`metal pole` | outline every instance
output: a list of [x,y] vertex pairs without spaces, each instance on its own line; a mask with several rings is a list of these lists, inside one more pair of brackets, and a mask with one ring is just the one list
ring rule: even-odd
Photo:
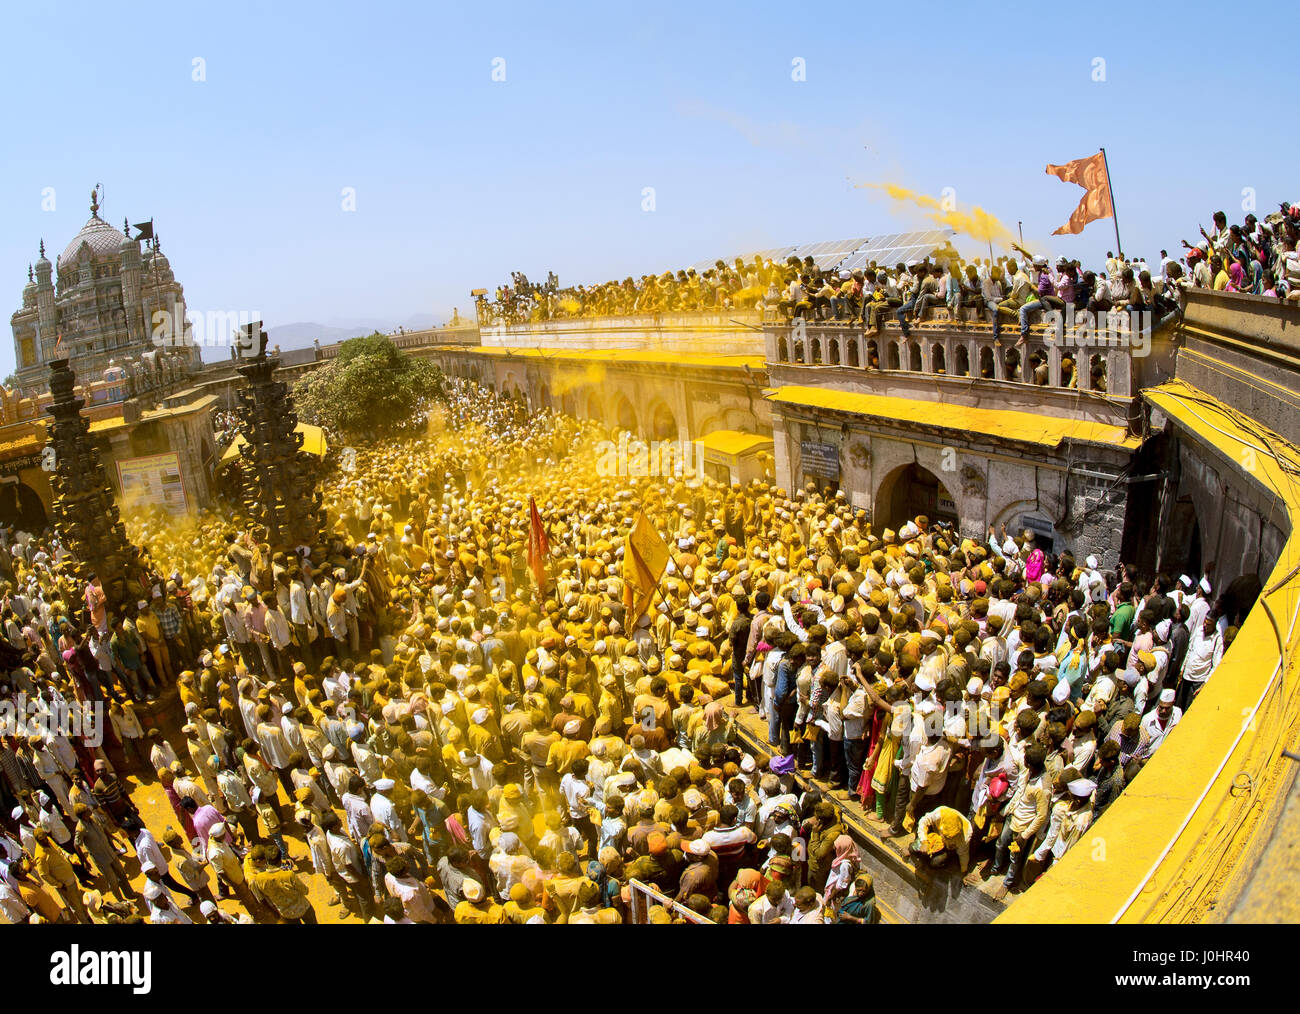
[[1023,248],[1023,222],[1018,220],[1018,224],[1019,238],[1020,244]]
[[1100,149],[1103,156],[1103,165],[1106,176],[1111,205],[1111,214],[1114,224],[1116,236],[1116,255],[1122,260],[1123,256],[1119,230],[1111,180],[1108,167],[1108,162],[1104,147]]

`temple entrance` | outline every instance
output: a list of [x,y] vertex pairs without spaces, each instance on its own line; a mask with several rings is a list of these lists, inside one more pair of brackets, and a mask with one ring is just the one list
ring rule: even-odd
[[887,527],[896,529],[919,515],[925,515],[931,522],[942,521],[956,525],[958,520],[956,500],[935,474],[914,462],[896,469],[885,477],[876,496],[873,520],[877,531]]
[[46,527],[48,523],[46,510],[38,494],[30,487],[20,481],[11,481],[0,484],[0,525],[37,534],[41,533]]

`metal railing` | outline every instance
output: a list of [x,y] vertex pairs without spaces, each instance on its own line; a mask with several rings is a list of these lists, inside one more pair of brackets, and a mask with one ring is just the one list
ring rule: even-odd
[[629,920],[630,924],[649,924],[649,908],[654,904],[660,905],[689,922],[700,924],[713,924],[711,920],[699,914],[670,898],[655,888],[632,877],[627,883],[630,890]]

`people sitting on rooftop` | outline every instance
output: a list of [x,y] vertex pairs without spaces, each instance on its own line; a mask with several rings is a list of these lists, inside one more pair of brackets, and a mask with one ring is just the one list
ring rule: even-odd
[[1087,270],[1079,261],[1060,257],[1052,270],[1047,259],[1017,247],[1007,256],[964,260],[950,246],[891,268],[874,260],[855,270],[817,264],[812,256],[790,255],[783,264],[757,254],[750,260],[738,257],[730,265],[720,259],[703,272],[690,268],[592,285],[560,287],[553,272],[544,285],[531,284],[524,273],[514,272],[511,285],[498,287],[487,313],[492,320],[515,323],[560,319],[715,310],[724,311],[759,309],[789,323],[797,318],[809,323],[840,321],[878,330],[888,309],[906,332],[932,308],[946,307],[953,317],[972,308],[991,320],[996,338],[1004,319],[1018,321],[1022,338],[1038,310],[1062,309],[1069,304],[1094,315],[1115,310],[1147,310],[1160,317],[1177,309],[1179,292],[1194,286],[1300,302],[1300,204],[1285,203],[1262,221],[1251,212],[1241,225],[1228,226],[1225,213],[1215,212],[1213,233],[1202,228],[1200,244],[1181,243],[1186,252],[1181,261],[1161,249],[1158,269],[1141,257],[1129,259],[1108,250],[1104,270]]

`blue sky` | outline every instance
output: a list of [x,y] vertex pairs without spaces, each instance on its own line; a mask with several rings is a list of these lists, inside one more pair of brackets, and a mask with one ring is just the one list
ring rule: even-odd
[[[927,224],[853,184],[885,180],[938,196],[945,187],[1023,231],[1033,249],[1096,261],[1115,243],[1110,222],[1095,223],[1078,237],[1051,237],[1083,192],[1044,174],[1044,166],[1107,149],[1125,249],[1154,259],[1222,207],[1239,222],[1243,187],[1254,187],[1261,214],[1300,196],[1293,173],[1299,144],[1271,90],[1281,76],[1264,24],[1200,2],[1077,13],[1068,5],[899,8],[897,17],[757,2],[718,12],[709,5],[345,4],[6,4],[0,202],[0,282],[13,312],[41,237],[53,255],[87,219],[90,187],[103,182],[107,221],[153,219],[192,310],[258,310],[273,335],[277,323],[466,312],[471,287],[494,287],[517,268],[540,280],[552,268],[565,283],[641,274],[762,247],[900,231]],[[0,376],[13,368],[12,341],[0,341]],[[344,187],[356,188],[356,211],[341,210]],[[55,187],[56,211],[41,210],[45,187]],[[655,211],[642,211],[644,187],[655,188]],[[806,81],[791,80],[794,58],[805,60]],[[505,59],[505,81],[491,80],[497,57]],[[1096,57],[1105,59],[1105,81],[1093,81]],[[194,81],[194,58],[202,58],[205,80]]]

